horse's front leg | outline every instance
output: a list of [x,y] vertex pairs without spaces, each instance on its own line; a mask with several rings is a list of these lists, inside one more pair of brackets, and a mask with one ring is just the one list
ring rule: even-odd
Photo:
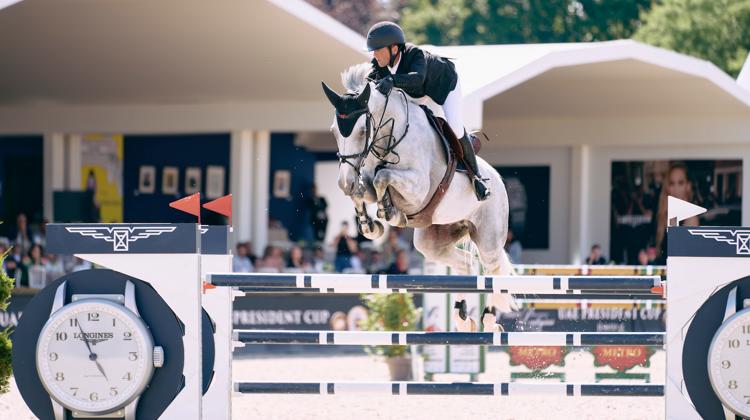
[[378,206],[377,217],[387,221],[391,226],[405,227],[407,223],[407,216],[393,205],[388,188],[389,187],[395,190],[403,197],[406,202],[413,203],[422,203],[429,189],[429,183],[421,182],[417,172],[411,169],[402,169],[398,170],[388,169],[382,169],[378,171],[373,180],[373,184],[376,194]]
[[367,239],[374,240],[382,236],[384,231],[383,225],[378,221],[371,218],[367,212],[365,202],[360,200],[353,200],[355,208],[356,218],[358,229]]

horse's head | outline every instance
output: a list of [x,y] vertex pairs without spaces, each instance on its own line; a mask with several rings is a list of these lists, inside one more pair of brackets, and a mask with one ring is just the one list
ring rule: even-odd
[[338,181],[340,189],[347,195],[352,195],[355,191],[355,187],[358,181],[359,172],[367,155],[368,136],[370,135],[370,116],[368,105],[371,90],[369,84],[365,84],[361,92],[340,95],[323,83],[321,84],[328,99],[335,109],[335,117],[331,129],[336,139],[340,163]]

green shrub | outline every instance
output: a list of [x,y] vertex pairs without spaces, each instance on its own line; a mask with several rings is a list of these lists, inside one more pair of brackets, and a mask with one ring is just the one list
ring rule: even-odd
[[[12,373],[11,356],[12,345],[9,336],[10,326],[3,331],[0,331],[0,394],[9,391],[9,380]],[[8,307],[11,294],[14,284],[14,280],[8,276],[3,267],[5,259],[10,251],[8,249],[0,258],[0,310],[4,310]]]
[[[363,301],[368,309],[368,317],[359,325],[363,330],[372,331],[415,331],[422,310],[415,308],[412,294],[397,293],[395,294],[376,294],[363,296]],[[403,356],[407,350],[407,346],[372,346],[366,348],[369,353],[389,357]]]

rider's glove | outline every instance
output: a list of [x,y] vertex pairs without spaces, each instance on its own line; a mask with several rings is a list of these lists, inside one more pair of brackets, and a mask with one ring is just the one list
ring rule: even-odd
[[382,94],[387,96],[390,92],[392,89],[394,85],[393,78],[390,76],[384,78],[377,82],[376,87],[377,90]]

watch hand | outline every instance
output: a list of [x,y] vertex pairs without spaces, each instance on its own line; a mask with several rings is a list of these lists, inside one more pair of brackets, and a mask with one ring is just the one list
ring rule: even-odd
[[96,364],[97,367],[100,372],[105,378],[108,382],[108,378],[101,365],[96,359],[95,357],[94,359],[93,359]]
[[94,361],[97,367],[100,372],[105,378],[108,382],[108,378],[101,365],[97,360],[97,354],[92,351],[90,344],[87,338],[86,334],[83,330],[81,325],[76,316],[76,320],[83,339],[88,349],[89,353],[89,360]]
[[88,349],[90,355],[89,358],[91,359],[93,354],[94,358],[96,357],[96,356],[91,349],[90,344],[85,333],[82,328],[81,324],[76,317],[75,319],[81,333],[81,335]]

